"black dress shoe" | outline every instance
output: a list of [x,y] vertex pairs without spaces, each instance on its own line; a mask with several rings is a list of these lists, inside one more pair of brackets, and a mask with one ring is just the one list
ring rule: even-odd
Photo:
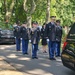
[[60,55],[56,55],[56,57],[62,57]]
[[50,58],[50,60],[57,60],[54,58]]
[[23,53],[23,55],[28,55],[28,53]]
[[27,55],[29,54],[27,53],[23,53]]
[[22,51],[20,50],[15,50],[18,51]]
[[32,57],[32,59],[38,59],[38,57]]
[[38,59],[38,57],[35,57],[35,59]]

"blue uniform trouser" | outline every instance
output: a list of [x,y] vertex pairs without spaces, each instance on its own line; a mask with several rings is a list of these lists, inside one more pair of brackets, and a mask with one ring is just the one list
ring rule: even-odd
[[20,50],[21,39],[20,38],[16,38],[16,49],[17,51]]
[[28,53],[28,42],[30,41],[23,39],[22,40],[22,52],[23,54]]
[[56,50],[55,48],[56,52],[56,56],[60,56],[60,48],[61,42],[56,42]]
[[32,57],[37,57],[37,56],[38,44],[32,44]]
[[48,44],[49,48],[49,58],[54,58],[55,50],[56,43],[53,41],[49,41],[49,46]]

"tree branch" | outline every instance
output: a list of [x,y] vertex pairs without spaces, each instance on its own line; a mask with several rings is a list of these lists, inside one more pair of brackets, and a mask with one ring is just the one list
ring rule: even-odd
[[27,13],[28,10],[26,6],[27,0],[24,0],[24,2],[23,6],[26,13]]
[[15,0],[12,0],[12,2],[10,6],[9,10],[7,10],[6,15],[6,17],[10,18],[11,17],[13,8],[15,4]]
[[35,11],[36,5],[34,0],[32,0],[31,6],[30,13],[31,14]]
[[11,13],[15,4],[15,0],[12,0],[12,2],[10,6],[10,10],[9,10]]
[[48,23],[50,18],[50,1],[52,0],[47,0],[47,5],[46,16],[46,23]]

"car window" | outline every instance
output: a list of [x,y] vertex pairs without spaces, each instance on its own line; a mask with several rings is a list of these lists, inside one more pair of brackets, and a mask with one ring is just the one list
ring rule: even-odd
[[75,39],[75,23],[74,23],[71,28],[68,34],[67,39]]
[[2,30],[3,31],[0,33],[5,34],[7,33],[8,34],[13,34],[13,31],[11,30]]

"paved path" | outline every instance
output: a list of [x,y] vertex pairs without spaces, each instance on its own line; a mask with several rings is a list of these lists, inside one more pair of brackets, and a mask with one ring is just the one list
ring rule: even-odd
[[16,71],[16,68],[12,66],[5,61],[3,57],[0,57],[0,75],[25,75],[23,73],[18,71],[17,69]]
[[52,61],[48,59],[48,53],[44,54],[45,53],[42,53],[41,47],[39,52],[38,50],[38,55],[39,59],[31,59],[31,46],[29,50],[30,50],[29,53],[29,55],[22,55],[21,50],[20,52],[16,52],[15,47],[15,45],[0,45],[0,56],[1,56],[9,63],[13,66],[20,72],[24,73],[24,75],[75,75],[75,73],[71,70],[67,68],[62,65],[61,58],[56,58],[56,61]]

